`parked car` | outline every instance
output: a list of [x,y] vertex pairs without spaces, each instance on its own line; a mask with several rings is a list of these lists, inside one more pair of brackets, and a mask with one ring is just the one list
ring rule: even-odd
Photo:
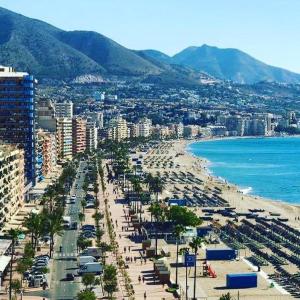
[[78,228],[78,223],[77,222],[73,222],[71,228],[73,230],[77,230]]
[[87,202],[85,209],[86,207],[87,209],[90,208],[95,208],[95,204],[92,202]]
[[73,281],[75,277],[73,273],[67,273],[66,276],[66,280],[69,281]]
[[95,230],[95,225],[86,224],[82,226],[81,229],[81,230],[85,231],[83,230],[90,230],[95,231],[96,229]]

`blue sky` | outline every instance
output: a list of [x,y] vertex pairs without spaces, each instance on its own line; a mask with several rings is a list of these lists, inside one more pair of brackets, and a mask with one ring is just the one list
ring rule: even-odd
[[0,6],[10,9],[30,17],[41,19],[65,30],[93,30],[103,34],[131,49],[156,49],[171,55],[191,45],[195,46],[205,44],[226,48],[238,48],[267,63],[289,69],[300,73],[300,0],[161,0],[26,0],[0,0]]

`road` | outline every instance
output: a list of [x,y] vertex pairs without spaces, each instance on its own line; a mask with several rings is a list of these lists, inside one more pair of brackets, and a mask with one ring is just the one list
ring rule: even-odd
[[[76,244],[79,231],[78,229],[76,230],[64,230],[62,236],[57,238],[56,240],[51,271],[50,289],[46,291],[39,291],[30,294],[34,295],[43,296],[50,299],[57,300],[63,300],[74,299],[80,290],[80,277],[76,276],[74,281],[66,281],[66,273],[77,273],[77,253]],[[76,204],[66,204],[65,216],[71,216],[71,222],[77,222],[79,226],[78,214],[81,208],[81,201],[85,195],[82,189],[85,175],[82,170],[87,166],[86,162],[80,162],[78,175],[71,190],[71,195],[76,195]],[[60,254],[60,246],[62,246],[62,251]],[[78,188],[75,188],[77,184]]]

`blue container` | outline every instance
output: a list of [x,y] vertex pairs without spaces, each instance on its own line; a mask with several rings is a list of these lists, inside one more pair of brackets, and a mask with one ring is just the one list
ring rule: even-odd
[[226,287],[229,289],[235,289],[248,288],[252,288],[257,287],[257,273],[245,273],[241,274],[227,274],[226,277]]
[[195,266],[196,258],[195,254],[193,254],[185,253],[184,259],[185,259],[184,263],[185,267],[191,267]]
[[197,236],[200,237],[204,237],[208,235],[209,233],[213,231],[213,229],[211,227],[207,226],[203,227],[198,227],[197,230]]
[[174,205],[182,206],[186,206],[187,204],[187,200],[185,199],[170,199],[168,202],[169,206]]
[[228,248],[230,249],[206,249],[206,260],[231,260],[236,259],[237,255],[238,254],[236,250],[232,249]]

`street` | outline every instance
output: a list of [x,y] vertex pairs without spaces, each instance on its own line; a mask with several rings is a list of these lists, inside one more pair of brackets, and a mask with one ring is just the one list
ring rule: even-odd
[[[45,291],[40,291],[29,293],[33,295],[46,297],[55,300],[61,300],[74,299],[80,290],[80,277],[76,276],[74,281],[66,281],[66,274],[69,273],[77,274],[77,248],[76,246],[79,229],[68,229],[63,231],[63,236],[57,236],[54,250],[52,266],[50,272],[50,289]],[[86,166],[86,162],[80,162],[77,175],[78,175],[71,189],[70,195],[76,195],[76,200],[75,204],[66,203],[65,216],[71,216],[71,222],[77,222],[79,225],[79,219],[78,214],[81,208],[81,200],[83,199],[84,195],[82,188],[84,181],[85,174],[83,171]],[[60,253],[60,246],[62,247],[62,251]]]

